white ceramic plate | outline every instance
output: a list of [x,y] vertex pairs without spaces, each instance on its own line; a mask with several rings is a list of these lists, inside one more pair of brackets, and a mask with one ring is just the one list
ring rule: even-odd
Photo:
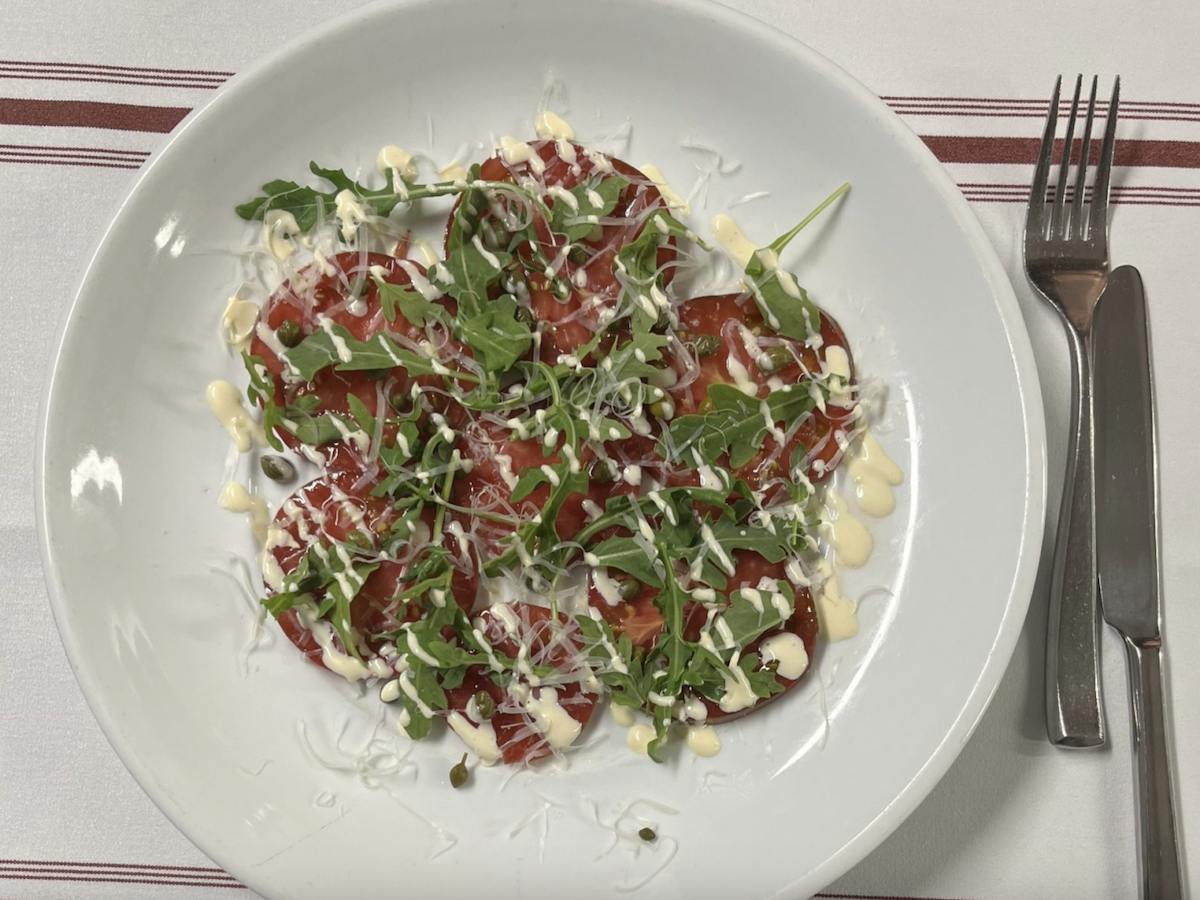
[[[66,324],[47,397],[39,457],[43,546],[52,602],[72,665],[111,743],[150,796],[211,857],[265,896],[293,900],[353,896],[601,896],[633,891],[655,896],[705,896],[724,881],[740,897],[808,896],[844,872],[896,827],[951,765],[1006,668],[1031,592],[1043,513],[1043,424],[1034,364],[1011,289],[965,202],[930,154],[877,99],[826,60],[756,22],[698,2],[437,0],[373,7],[319,29],[238,78],[182,126],[143,172],[98,245]],[[500,134],[527,134],[550,79],[566,87],[553,103],[586,139],[632,130],[613,146],[632,163],[654,162],[685,193],[712,158],[684,143],[717,147],[724,158],[692,220],[700,227],[735,198],[765,189],[770,195],[736,208],[750,237],[767,243],[844,180],[854,185],[846,201],[784,259],[848,331],[861,369],[887,385],[888,403],[877,433],[907,474],[896,513],[876,526],[876,557],[845,584],[861,596],[862,634],[822,651],[818,670],[801,689],[761,714],[723,728],[724,751],[713,760],[683,756],[662,767],[629,753],[606,716],[568,768],[481,773],[468,791],[450,792],[444,775],[460,750],[452,736],[410,750],[376,702],[301,660],[280,637],[247,654],[254,607],[233,561],[251,551],[244,520],[216,507],[229,442],[203,404],[205,384],[240,372],[215,339],[218,318],[240,272],[232,252],[246,236],[232,209],[271,177],[303,178],[308,159],[370,171],[378,147],[395,142],[447,160],[464,144]],[[375,765],[407,753],[394,775],[363,778],[354,771],[374,733]],[[652,846],[629,836],[646,824],[661,836]]]

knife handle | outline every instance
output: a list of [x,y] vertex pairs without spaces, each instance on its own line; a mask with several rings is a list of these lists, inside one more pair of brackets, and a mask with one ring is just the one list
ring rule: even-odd
[[1074,406],[1071,412],[1071,426],[1066,475],[1057,531],[1051,581],[1046,654],[1046,704],[1048,736],[1053,744],[1066,748],[1085,748],[1103,746],[1105,733],[1100,672],[1095,535],[1095,498],[1093,476],[1092,373],[1089,338],[1070,327],[1066,328],[1071,348]]
[[1138,837],[1141,868],[1140,897],[1144,900],[1184,900],[1182,874],[1177,835],[1167,734],[1162,672],[1162,648],[1159,642],[1137,642],[1126,639],[1131,700],[1133,749],[1137,774]]

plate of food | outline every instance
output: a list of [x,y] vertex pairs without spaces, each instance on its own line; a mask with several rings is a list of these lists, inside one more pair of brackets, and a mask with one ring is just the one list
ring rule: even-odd
[[1034,364],[1012,289],[965,202],[921,142],[863,87],[811,50],[731,10],[692,2],[555,4],[442,0],[378,4],[321,27],[240,76],[182,124],[145,168],[100,240],[64,326],[45,400],[38,473],[44,559],[56,620],[83,691],[118,754],[161,809],[213,859],[265,897],[317,898],[398,888],[444,897],[485,890],[515,897],[700,894],[718,878],[746,897],[809,896],[843,873],[897,827],[951,765],[1006,669],[1032,590],[1044,506],[1043,424]]

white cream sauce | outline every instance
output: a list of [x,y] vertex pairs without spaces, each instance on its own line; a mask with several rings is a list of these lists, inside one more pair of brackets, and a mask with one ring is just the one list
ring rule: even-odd
[[254,419],[244,405],[242,392],[234,385],[226,380],[212,381],[206,390],[206,400],[214,416],[218,419],[240,453],[248,452],[256,442],[260,445],[266,445],[266,437],[260,425]]
[[878,442],[869,427],[861,433],[848,459],[847,470],[854,487],[854,495],[858,506],[871,517],[882,517],[888,515],[895,509],[896,502],[893,488],[903,483],[903,472]]

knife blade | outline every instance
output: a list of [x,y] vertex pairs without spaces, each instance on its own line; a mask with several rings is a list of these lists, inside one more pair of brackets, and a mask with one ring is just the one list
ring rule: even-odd
[[1129,674],[1133,745],[1137,774],[1138,841],[1140,854],[1140,896],[1145,900],[1183,900],[1182,876],[1177,836],[1167,721],[1163,689],[1157,499],[1157,456],[1150,346],[1143,282],[1137,268],[1126,266],[1114,270],[1096,308],[1093,326],[1096,520],[1096,556],[1101,610],[1106,621],[1120,634],[1125,645]]

